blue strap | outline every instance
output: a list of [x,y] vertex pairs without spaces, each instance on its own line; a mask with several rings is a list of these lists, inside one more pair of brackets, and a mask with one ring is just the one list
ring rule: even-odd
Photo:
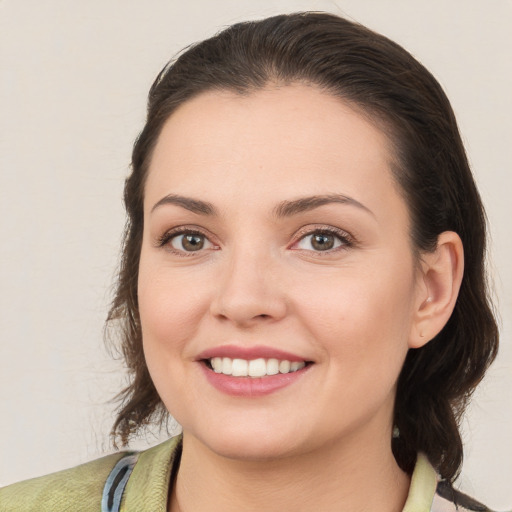
[[138,455],[137,453],[130,453],[119,460],[110,473],[106,481],[103,492],[101,506],[101,512],[119,512],[123,493],[131,473],[137,461]]

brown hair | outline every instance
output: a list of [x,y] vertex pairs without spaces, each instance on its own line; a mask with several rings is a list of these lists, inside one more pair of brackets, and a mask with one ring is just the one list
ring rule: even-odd
[[190,47],[160,72],[150,90],[146,123],[134,146],[132,158],[132,172],[126,181],[124,197],[128,217],[117,290],[107,322],[120,324],[121,347],[132,380],[120,395],[121,407],[112,431],[124,444],[140,427],[153,421],[162,422],[167,413],[154,387],[144,359],[137,296],[138,269],[142,238],[144,185],[152,152],[164,123],[178,106],[200,93],[214,89],[230,90],[244,95],[271,83],[303,82],[315,85],[329,93],[353,104],[379,124],[394,145],[396,165],[393,171],[408,205],[412,221],[411,240],[418,253],[435,249],[439,233],[449,230],[457,232],[462,239],[465,255],[465,271],[460,292],[453,314],[442,331],[423,347],[409,351],[399,378],[395,403],[395,423],[401,435],[393,441],[393,451],[400,466],[411,473],[418,450],[425,452],[443,477],[452,480],[458,475],[463,455],[459,424],[469,398],[497,353],[498,333],[487,290],[485,268],[486,227],[484,210],[470,170],[452,109],[441,87],[429,72],[398,44],[360,25],[328,13],[297,13],[233,25],[215,36]]

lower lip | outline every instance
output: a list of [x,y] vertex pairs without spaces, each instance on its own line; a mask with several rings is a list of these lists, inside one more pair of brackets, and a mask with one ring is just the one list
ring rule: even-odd
[[255,397],[268,395],[293,384],[304,376],[312,365],[307,365],[303,368],[299,370],[285,374],[279,374],[255,378],[249,377],[235,377],[215,372],[207,367],[204,363],[200,363],[203,371],[210,384],[218,390],[224,393],[232,396]]

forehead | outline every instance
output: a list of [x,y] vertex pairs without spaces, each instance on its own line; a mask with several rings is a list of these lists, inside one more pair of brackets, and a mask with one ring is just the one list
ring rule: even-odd
[[146,200],[155,201],[167,193],[197,194],[209,196],[213,200],[230,199],[233,193],[244,196],[247,205],[253,200],[261,203],[263,198],[274,202],[285,196],[302,195],[306,192],[322,194],[336,192],[362,197],[371,202],[396,188],[391,171],[392,154],[390,141],[376,125],[346,102],[313,86],[295,84],[280,87],[272,86],[244,95],[226,91],[215,91],[204,93],[184,103],[170,117],[164,125],[153,154],[146,186]]

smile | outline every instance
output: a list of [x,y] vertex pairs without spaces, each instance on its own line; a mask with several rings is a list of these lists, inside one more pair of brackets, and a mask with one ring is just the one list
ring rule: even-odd
[[301,355],[268,346],[243,346],[230,344],[210,348],[203,351],[195,359],[207,381],[216,389],[224,394],[239,397],[250,397],[254,398],[272,394],[284,388],[291,386],[300,381],[310,372],[315,362]]
[[214,357],[206,360],[206,364],[216,373],[236,377],[244,377],[261,378],[261,377],[292,373],[302,369],[306,366],[306,361],[299,361],[281,360],[274,358],[264,359],[266,358],[260,358],[248,360],[238,358],[222,357]]

